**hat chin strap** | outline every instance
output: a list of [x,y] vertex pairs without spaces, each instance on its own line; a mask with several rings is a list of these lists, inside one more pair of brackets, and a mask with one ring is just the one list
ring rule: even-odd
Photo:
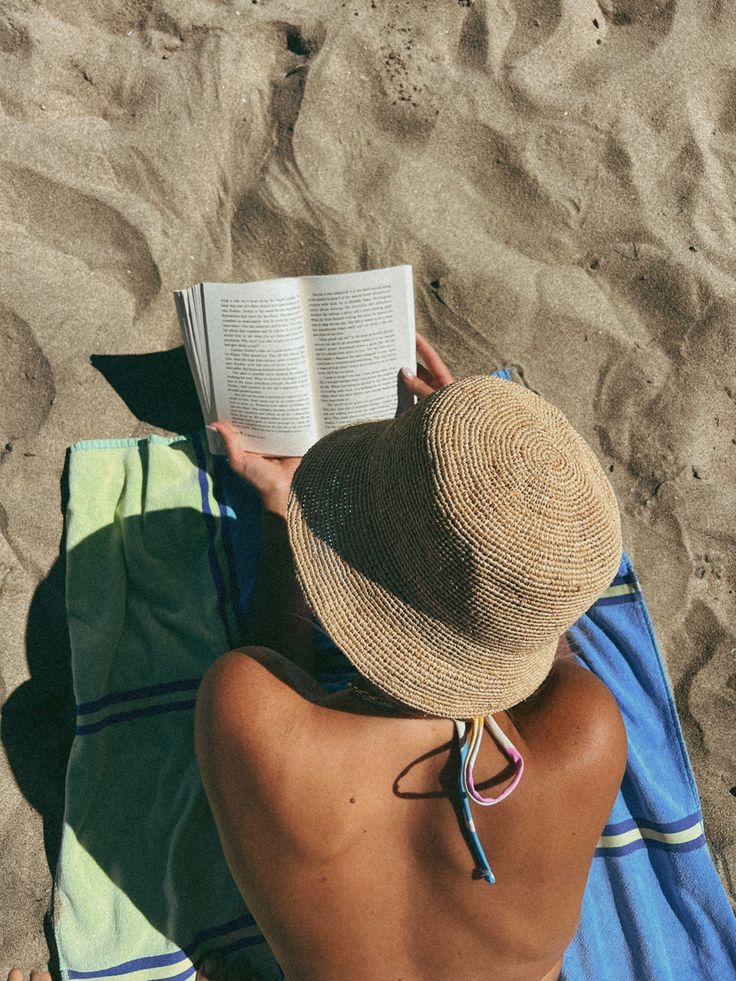
[[[455,720],[460,746],[460,761],[459,790],[465,824],[478,866],[483,878],[492,885],[496,881],[477,834],[470,809],[470,800],[482,806],[493,806],[508,797],[518,785],[524,772],[524,762],[520,753],[490,715],[473,718],[470,722],[471,730],[469,738],[467,731],[468,727],[465,721]],[[515,766],[515,776],[507,788],[496,797],[485,798],[479,794],[475,787],[473,777],[473,769],[479,752],[484,726],[487,726],[497,744]]]

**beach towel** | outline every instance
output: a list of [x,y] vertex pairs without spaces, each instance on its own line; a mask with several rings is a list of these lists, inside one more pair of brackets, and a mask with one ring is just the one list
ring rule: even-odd
[[[229,876],[196,765],[193,743],[193,711],[197,687],[209,663],[242,641],[256,568],[260,514],[258,494],[231,473],[224,458],[211,456],[202,433],[187,437],[86,441],[71,448],[67,518],[67,602],[77,723],[66,779],[66,813],[54,890],[55,934],[59,966],[64,979],[188,979],[207,952],[220,951],[248,970],[248,977],[269,979],[283,976]],[[576,937],[565,955],[564,981],[720,981],[736,976],[736,923],[706,845],[698,797],[661,658],[639,582],[625,551],[618,572],[604,595],[565,635],[580,662],[603,679],[618,700],[627,728],[629,755],[625,778],[593,862]],[[352,670],[340,652],[317,632],[321,682],[332,691],[346,684]]]

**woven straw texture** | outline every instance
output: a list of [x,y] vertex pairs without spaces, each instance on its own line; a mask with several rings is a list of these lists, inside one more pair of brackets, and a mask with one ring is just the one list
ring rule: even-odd
[[288,510],[289,535],[300,585],[322,624],[360,673],[396,700],[434,716],[465,719],[510,708],[536,690],[550,671],[560,635],[587,610],[615,577],[621,558],[621,526],[615,494],[595,455],[558,409],[522,386],[484,374],[449,384],[396,419],[364,422],[335,430],[308,450],[294,477]]

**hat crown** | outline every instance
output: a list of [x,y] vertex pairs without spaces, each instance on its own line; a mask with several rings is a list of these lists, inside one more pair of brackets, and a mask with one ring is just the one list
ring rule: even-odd
[[424,613],[448,624],[477,643],[506,653],[533,651],[560,636],[594,601],[617,573],[621,552],[620,521],[614,493],[594,454],[559,410],[528,389],[492,376],[472,376],[442,389],[396,420],[377,441],[372,451],[375,525],[402,578],[404,599]]
[[614,492],[594,454],[559,411],[530,390],[485,374],[449,384],[395,419],[361,422],[333,431],[308,450],[294,476],[288,514],[289,533],[300,583],[317,616],[352,663],[383,691],[406,704],[435,715],[465,719],[512,707],[536,690],[550,671],[560,635],[606,590],[619,568],[621,553],[620,520]]

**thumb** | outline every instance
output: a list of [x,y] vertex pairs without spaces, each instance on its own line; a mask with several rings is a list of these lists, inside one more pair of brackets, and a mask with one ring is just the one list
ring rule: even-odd
[[433,388],[416,375],[408,368],[401,368],[401,374],[402,380],[405,387],[409,393],[416,396],[421,399],[433,393]]
[[228,422],[218,421],[210,425],[212,429],[220,435],[225,445],[229,465],[234,473],[255,487],[262,495],[268,492],[278,472],[278,468],[272,460],[260,454],[246,451],[242,446],[238,431]]
[[237,430],[228,422],[218,421],[209,425],[208,428],[218,433],[224,443],[229,464],[233,470],[237,470],[242,467],[242,463],[245,451],[243,450]]

